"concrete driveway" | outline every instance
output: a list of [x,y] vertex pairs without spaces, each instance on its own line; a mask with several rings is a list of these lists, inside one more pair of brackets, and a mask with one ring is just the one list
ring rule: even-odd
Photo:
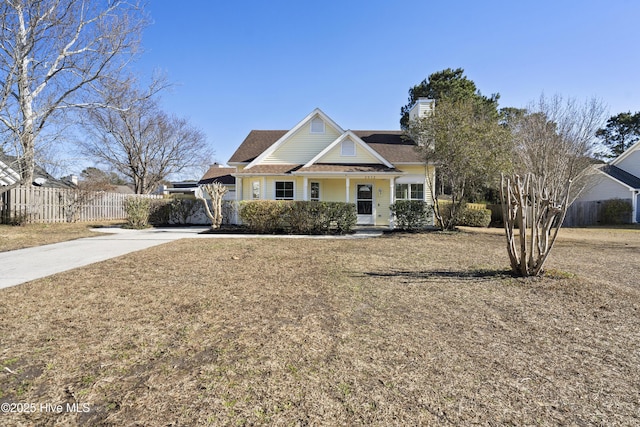
[[196,227],[151,228],[142,230],[132,230],[117,228],[97,228],[92,231],[105,232],[104,236],[90,237],[53,244],[5,252],[0,252],[0,289],[17,285],[44,277],[148,248],[183,238],[365,238],[380,235],[382,231],[370,230],[362,230],[354,235],[346,236],[287,236],[198,234],[209,228],[205,227]]

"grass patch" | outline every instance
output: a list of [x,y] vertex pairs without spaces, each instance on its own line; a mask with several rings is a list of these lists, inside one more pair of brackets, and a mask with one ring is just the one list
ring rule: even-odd
[[96,236],[103,233],[91,232],[90,228],[95,227],[116,224],[120,222],[112,222],[86,223],[59,223],[43,224],[39,223],[27,224],[20,226],[16,226],[0,224],[0,252],[13,250],[61,242],[86,237]]
[[637,321],[640,310],[639,265],[640,233],[595,242],[579,236],[559,240],[547,266],[554,276],[530,281],[509,275],[504,236],[487,233],[392,235],[364,240],[252,239],[194,239],[175,242],[0,291],[0,361],[11,362],[15,375],[0,373],[1,402],[89,403],[90,413],[44,413],[3,415],[3,425],[130,425],[221,425],[635,425],[639,418],[640,348]]

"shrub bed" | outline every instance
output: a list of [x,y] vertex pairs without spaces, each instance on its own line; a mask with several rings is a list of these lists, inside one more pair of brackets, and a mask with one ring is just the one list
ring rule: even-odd
[[413,231],[424,228],[428,225],[432,211],[432,207],[424,201],[414,200],[399,200],[390,206],[391,213],[394,215],[396,228],[402,230]]
[[462,226],[481,227],[485,228],[489,226],[491,222],[492,216],[492,211],[488,209],[475,209],[463,208],[456,218],[456,225]]
[[127,215],[127,226],[136,229],[141,229],[149,226],[149,221],[151,200],[147,198],[137,197],[127,197],[124,201],[124,208]]
[[282,233],[299,234],[344,234],[352,231],[357,219],[355,204],[338,202],[300,201],[279,201],[261,200],[259,201],[247,201],[241,202],[239,212],[241,220],[248,228],[257,233],[266,234]]
[[[455,215],[454,224],[457,226],[486,227],[490,226],[492,215],[492,211],[481,206],[485,205],[475,204],[468,204],[461,206]],[[439,207],[440,208],[440,212],[443,218],[450,218],[451,203],[441,203]]]
[[631,222],[631,215],[633,211],[632,205],[630,201],[621,199],[611,199],[603,202],[601,207],[602,211],[601,220],[601,224],[614,225],[625,224]]

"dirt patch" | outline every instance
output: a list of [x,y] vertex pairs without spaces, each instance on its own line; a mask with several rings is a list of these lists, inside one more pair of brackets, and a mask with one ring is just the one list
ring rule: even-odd
[[0,372],[0,402],[17,402],[89,404],[89,412],[0,414],[2,425],[430,425],[636,425],[640,420],[640,336],[637,325],[640,312],[639,256],[640,231],[623,240],[562,239],[549,260],[552,277],[523,280],[510,276],[503,235],[464,232],[396,235],[360,240],[256,239],[203,239],[183,240],[0,291],[0,367],[7,362],[14,373]]

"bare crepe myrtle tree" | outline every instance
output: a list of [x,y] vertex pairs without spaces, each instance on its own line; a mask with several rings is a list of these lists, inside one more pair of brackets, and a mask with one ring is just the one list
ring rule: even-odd
[[164,77],[158,76],[144,89],[139,88],[136,80],[132,78],[124,81],[112,81],[109,86],[102,88],[103,101],[112,108],[85,109],[82,117],[85,133],[78,143],[85,154],[110,167],[131,181],[137,194],[146,194],[155,190],[161,182],[173,174],[184,173],[192,169],[202,170],[202,165],[209,164],[212,154],[204,133],[189,123],[187,119],[170,115],[161,109],[156,95],[168,86]]
[[[203,202],[205,209],[205,213],[212,223],[210,228],[215,229],[220,228],[223,219],[222,210],[222,203],[224,195],[228,192],[227,187],[222,184],[214,181],[213,183],[200,185],[195,194],[197,198]],[[212,208],[210,208],[207,199],[204,197],[203,192],[207,193],[212,202]]]
[[67,111],[97,104],[93,97],[94,85],[103,80],[119,73],[137,51],[142,29],[147,22],[142,9],[136,1],[102,0],[15,0],[0,2],[0,122],[16,142],[14,155],[18,160],[18,170],[21,176],[20,183],[32,184],[38,141],[52,121],[63,118]]
[[548,98],[542,96],[537,103],[531,105],[522,117],[509,124],[514,138],[514,175],[501,177],[501,194],[508,253],[514,273],[521,276],[537,276],[543,273],[545,263],[557,237],[569,206],[586,186],[588,181],[586,175],[590,168],[595,145],[595,133],[605,119],[605,109],[600,101],[593,99],[581,104],[572,99],[566,100],[559,96]]

